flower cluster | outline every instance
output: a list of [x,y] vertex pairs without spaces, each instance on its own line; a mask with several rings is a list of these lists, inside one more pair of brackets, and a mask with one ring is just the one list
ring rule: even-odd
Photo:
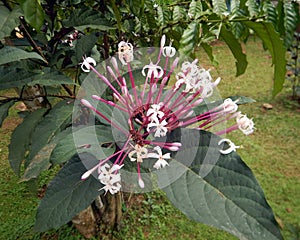
[[[93,95],[92,98],[120,110],[126,117],[128,126],[120,126],[119,123],[95,108],[91,103],[82,98],[81,103],[106,121],[114,128],[125,136],[126,140],[111,156],[100,160],[99,164],[82,175],[82,179],[89,177],[93,172],[98,171],[98,179],[104,185],[103,189],[113,194],[121,190],[121,180],[120,171],[128,158],[137,165],[138,183],[140,187],[145,188],[141,173],[141,164],[148,159],[157,159],[152,168],[158,169],[168,166],[171,159],[170,151],[178,151],[182,145],[180,142],[164,142],[159,140],[175,129],[181,127],[186,127],[205,130],[211,130],[214,126],[234,118],[237,122],[233,126],[220,130],[214,134],[222,135],[234,130],[240,130],[247,135],[253,132],[254,128],[253,121],[246,116],[237,111],[238,107],[237,102],[227,99],[219,105],[202,113],[197,113],[194,109],[202,104],[204,100],[212,95],[216,86],[220,81],[220,77],[213,81],[210,72],[198,66],[198,61],[184,61],[180,66],[179,59],[176,55],[176,49],[171,45],[165,46],[166,37],[162,36],[158,57],[155,63],[151,61],[142,68],[141,73],[145,78],[143,86],[137,86],[131,68],[131,63],[134,58],[133,45],[123,41],[119,44],[118,57],[122,67],[127,67],[129,75],[128,81],[121,75],[117,59],[112,57],[111,61],[112,67],[107,66],[107,71],[112,79],[116,82],[117,87],[102,74],[95,69],[96,61],[89,57],[85,58],[81,66],[82,70],[86,72],[92,71],[112,90],[115,101],[109,101],[99,96]],[[229,146],[227,150],[220,149],[220,154],[228,154],[238,148],[228,139],[222,139],[219,144],[226,142]],[[170,86],[169,82],[173,74],[176,80],[174,85]]]

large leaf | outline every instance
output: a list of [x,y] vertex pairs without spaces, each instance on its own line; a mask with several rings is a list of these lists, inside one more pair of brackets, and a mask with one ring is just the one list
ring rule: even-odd
[[40,0],[19,0],[22,11],[23,10],[25,18],[26,21],[39,32],[44,22],[45,14],[40,2]]
[[75,9],[71,14],[69,18],[69,19],[63,21],[65,27],[73,27],[79,30],[83,30],[87,28],[90,28],[97,29],[105,31],[105,30],[114,29],[113,25],[104,18],[102,16],[99,12],[90,8],[85,7],[87,8],[82,7],[82,8]]
[[184,31],[182,36],[180,40],[180,52],[184,54],[185,55],[190,55],[194,50],[199,39],[199,30],[200,26],[198,22],[196,21],[194,21],[190,23]]
[[57,104],[51,110],[36,127],[32,135],[31,142],[32,142],[30,151],[29,156],[29,164],[38,152],[58,133],[62,131],[71,121],[71,117],[73,108],[73,103],[66,101],[62,101]]
[[71,157],[77,153],[87,152],[92,154],[99,159],[105,159],[114,152],[115,148],[114,146],[108,148],[100,147],[104,144],[111,143],[115,141],[112,134],[110,127],[102,125],[93,126],[81,128],[77,130],[73,128],[73,132],[69,134],[58,143],[52,152],[50,160],[52,164],[60,164],[65,162],[71,158]]
[[29,180],[34,178],[38,178],[42,171],[47,170],[51,165],[49,161],[50,156],[52,151],[55,146],[55,145],[53,142],[52,144],[48,144],[43,147],[34,157],[26,168],[22,177],[21,176],[21,181],[29,181]]
[[43,72],[42,72],[39,74],[34,75],[34,76],[33,80],[28,83],[27,85],[34,86],[32,85],[39,84],[45,86],[49,86],[65,84],[73,85],[77,84],[74,81],[64,74],[54,69],[48,68],[44,68]]
[[1,74],[0,83],[0,89],[7,89],[17,87],[21,87],[32,81],[35,75],[35,74],[24,70],[24,69],[17,68],[13,68],[0,66],[0,76]]
[[94,165],[98,162],[96,158],[87,154],[79,156],[78,155],[74,156],[60,171],[50,183],[48,187],[45,195],[40,204],[37,212],[36,221],[34,228],[35,231],[42,232],[52,228],[57,228],[68,222],[78,213],[88,207],[97,196],[104,192],[98,191],[101,187],[101,183],[92,176],[85,180],[81,180],[81,176],[86,170],[85,164],[90,164]]
[[8,112],[11,106],[13,106],[14,102],[12,101],[5,103],[0,105],[0,127],[1,127],[4,120],[8,115]]
[[230,49],[232,53],[236,60],[236,67],[237,71],[236,76],[238,76],[244,73],[247,67],[248,62],[247,61],[246,56],[243,52],[242,48],[240,44],[233,34],[233,33],[229,31],[223,26],[222,25],[220,34]]
[[95,33],[87,35],[86,35],[77,40],[75,48],[76,58],[77,62],[82,62],[83,60],[84,55],[90,56],[89,55],[89,53],[95,45],[98,39],[98,35],[97,37]]
[[[169,138],[175,141],[183,138],[188,141],[182,142],[181,150],[174,155],[169,167],[163,169],[157,173],[159,185],[163,185],[166,181],[171,183],[163,188],[171,202],[180,210],[190,218],[196,221],[201,222],[228,232],[236,236],[240,239],[245,239],[252,240],[263,239],[270,240],[283,239],[280,232],[272,211],[266,200],[263,192],[256,179],[251,171],[238,155],[234,152],[227,155],[222,155],[219,151],[222,146],[218,146],[218,143],[221,138],[209,132],[185,129],[181,129],[181,134],[175,133]],[[190,166],[185,164],[191,162]]]
[[272,23],[268,22],[261,22],[243,21],[243,24],[252,29],[253,29],[263,42],[266,47],[270,52],[272,57],[272,61],[274,65],[274,75],[273,96],[279,93],[282,89],[285,78],[286,68],[286,50],[283,42],[280,38],[278,34],[273,27]]
[[11,11],[8,10],[5,6],[1,5],[0,6],[0,40],[7,36],[10,36],[11,33],[14,28],[19,25],[19,19],[18,19],[21,14],[21,12],[19,8],[15,8]]
[[17,175],[20,175],[20,168],[21,164],[25,157],[26,152],[29,148],[31,137],[35,127],[40,120],[47,109],[43,108],[37,110],[32,113],[27,115],[24,119],[22,123],[17,126],[12,134],[11,141],[9,145],[9,154],[8,158],[12,169]]
[[6,64],[11,62],[18,61],[20,60],[33,58],[34,59],[44,60],[41,56],[34,52],[28,52],[16,47],[6,46],[1,49],[0,50],[0,54],[1,56],[0,61],[0,65]]

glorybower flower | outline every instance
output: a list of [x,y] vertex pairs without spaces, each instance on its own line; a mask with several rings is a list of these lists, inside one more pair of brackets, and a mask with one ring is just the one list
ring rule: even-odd
[[[138,178],[137,182],[141,188],[145,187],[140,166],[150,159],[158,159],[152,166],[155,169],[168,167],[171,157],[170,151],[177,152],[182,146],[181,142],[169,142],[167,136],[176,129],[187,127],[199,130],[211,130],[214,126],[219,125],[231,119],[236,118],[236,124],[230,127],[219,130],[214,134],[221,135],[234,130],[240,130],[247,135],[254,131],[254,122],[237,111],[238,107],[237,102],[227,99],[222,103],[211,109],[201,112],[197,112],[196,108],[203,105],[205,100],[212,95],[216,86],[220,83],[220,78],[213,80],[209,71],[198,66],[198,60],[184,62],[179,65],[179,57],[175,56],[176,50],[172,46],[165,47],[166,38],[164,35],[161,40],[157,62],[146,64],[141,68],[140,73],[144,77],[142,86],[136,86],[137,82],[130,67],[134,58],[132,44],[123,41],[119,43],[118,57],[122,65],[126,66],[128,71],[128,80],[122,76],[116,57],[111,59],[112,67],[107,66],[106,71],[109,77],[105,76],[95,68],[96,63],[91,57],[85,58],[81,66],[84,72],[92,71],[110,88],[114,101],[105,99],[94,94],[92,98],[116,109],[124,115],[127,123],[122,125],[117,121],[99,110],[86,100],[82,98],[81,103],[94,112],[98,116],[111,125],[111,127],[124,136],[125,140],[117,146],[115,152],[105,159],[100,159],[97,165],[83,174],[81,179],[85,179],[98,169],[98,179],[104,185],[103,189],[113,194],[121,190],[121,168],[126,165],[127,159],[136,164]],[[219,143],[228,142],[229,148],[225,150],[221,149],[220,154],[227,154],[239,148],[228,139],[222,139]],[[173,86],[169,84],[170,79],[176,80]],[[113,85],[109,79],[113,79],[117,83]],[[163,154],[163,150],[168,152]]]

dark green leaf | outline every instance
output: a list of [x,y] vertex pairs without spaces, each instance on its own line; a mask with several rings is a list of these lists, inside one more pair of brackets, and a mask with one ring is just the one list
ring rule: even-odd
[[220,34],[230,49],[232,53],[236,60],[236,67],[237,71],[236,76],[238,76],[244,73],[247,67],[248,61],[247,63],[246,56],[243,52],[242,48],[240,44],[233,34],[233,33],[229,31],[223,26],[222,25]]
[[48,169],[51,165],[49,161],[50,156],[52,151],[55,146],[55,145],[53,142],[52,144],[48,144],[43,147],[34,157],[31,161],[29,165],[27,166],[23,175],[21,178],[21,181],[28,181],[34,178],[38,178],[41,172]]
[[73,128],[73,132],[68,135],[59,142],[54,149],[51,155],[50,160],[52,164],[60,164],[65,162],[71,158],[71,157],[77,153],[87,152],[92,154],[99,159],[103,159],[112,154],[115,150],[115,146],[109,147],[102,147],[103,144],[107,144],[115,142],[110,127],[102,125],[98,125],[100,126],[95,126],[85,127],[78,130],[74,129]]
[[29,147],[31,139],[32,133],[34,129],[37,124],[41,119],[43,115],[46,111],[47,109],[43,108],[37,110],[32,113],[27,115],[24,119],[22,123],[17,126],[12,134],[11,141],[9,145],[9,154],[8,158],[12,169],[18,176],[20,173],[20,168],[21,164],[25,157],[25,155]]
[[183,56],[189,55],[193,52],[199,39],[199,23],[195,21],[194,21],[190,23],[184,31],[180,41],[180,47],[179,51],[185,55]]
[[23,10],[26,22],[27,22],[39,32],[41,30],[42,24],[43,26],[45,16],[44,11],[40,3],[40,0],[19,0],[21,9]]
[[34,52],[28,52],[16,47],[6,46],[1,49],[0,50],[0,54],[1,56],[0,61],[0,65],[6,64],[11,62],[18,61],[24,59],[28,59],[32,58],[41,60],[45,61],[44,60],[41,56]]
[[97,191],[101,188],[101,184],[92,176],[85,180],[81,180],[82,174],[87,170],[85,166],[89,165],[94,166],[98,162],[96,158],[87,154],[75,156],[67,163],[50,183],[48,187],[45,195],[40,204],[37,212],[36,221],[34,228],[35,231],[42,232],[52,228],[58,228],[69,221],[77,214],[89,206],[102,192]]
[[77,84],[75,82],[61,72],[58,71],[50,68],[44,68],[44,71],[39,74],[34,75],[34,77],[32,81],[27,84],[27,85],[32,86],[38,84],[45,86],[49,86],[65,84],[73,85]]
[[36,127],[32,135],[32,142],[30,151],[29,156],[29,164],[35,156],[54,136],[60,132],[65,128],[67,124],[70,124],[73,107],[73,103],[66,101],[62,101],[57,104],[51,110]]
[[98,38],[95,33],[93,34],[91,34],[83,36],[79,39],[77,41],[75,48],[76,58],[77,62],[82,62],[85,55],[88,56],[90,55],[90,52],[95,45],[98,39]]
[[260,22],[244,21],[243,24],[254,30],[263,42],[266,47],[270,52],[272,57],[272,61],[274,65],[274,75],[273,96],[279,93],[282,89],[285,78],[286,68],[286,50],[283,42],[280,38],[278,34],[273,27],[272,23],[268,22]]
[[24,70],[19,68],[11,68],[0,66],[0,73],[1,77],[0,82],[0,89],[7,89],[17,87],[21,87],[32,81],[35,74]]
[[11,11],[8,10],[5,6],[1,5],[0,6],[0,40],[7,36],[10,36],[11,33],[14,28],[19,25],[19,17],[21,14],[21,12],[19,8],[15,8]]
[[219,150],[224,146],[217,145],[221,138],[209,132],[186,129],[181,129],[180,133],[172,133],[173,135],[169,136],[174,142],[183,139],[181,150],[173,154],[174,160],[169,163],[171,165],[157,173],[158,181],[160,185],[170,182],[170,185],[163,188],[171,202],[186,215],[193,220],[207,224],[228,232],[236,236],[240,239],[245,239],[252,240],[263,239],[274,240],[283,239],[280,232],[279,227],[274,217],[272,210],[266,201],[264,194],[256,179],[251,171],[238,155],[234,152],[226,155],[220,154]]
[[0,105],[0,127],[1,127],[4,120],[8,115],[8,110],[9,112],[10,107],[14,105],[14,103],[15,102],[11,101]]
[[203,42],[202,41],[201,46],[205,51],[209,58],[212,63],[216,66],[218,65],[218,62],[213,54],[212,49],[212,47],[208,44]]
[[69,18],[69,19],[63,21],[65,27],[73,27],[77,29],[82,31],[87,28],[89,27],[90,28],[97,29],[105,31],[105,30],[114,29],[113,25],[109,22],[103,17],[101,15],[99,12],[90,8],[84,7],[86,8],[81,8],[75,9],[71,14]]

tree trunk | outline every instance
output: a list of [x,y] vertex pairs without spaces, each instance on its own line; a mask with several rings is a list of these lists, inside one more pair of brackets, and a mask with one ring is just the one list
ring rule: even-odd
[[112,195],[109,193],[100,196],[86,209],[73,218],[72,222],[77,229],[84,237],[89,238],[96,236],[101,236],[101,239],[110,239],[113,230],[117,228],[121,220],[122,214],[122,203],[120,191],[119,193]]

